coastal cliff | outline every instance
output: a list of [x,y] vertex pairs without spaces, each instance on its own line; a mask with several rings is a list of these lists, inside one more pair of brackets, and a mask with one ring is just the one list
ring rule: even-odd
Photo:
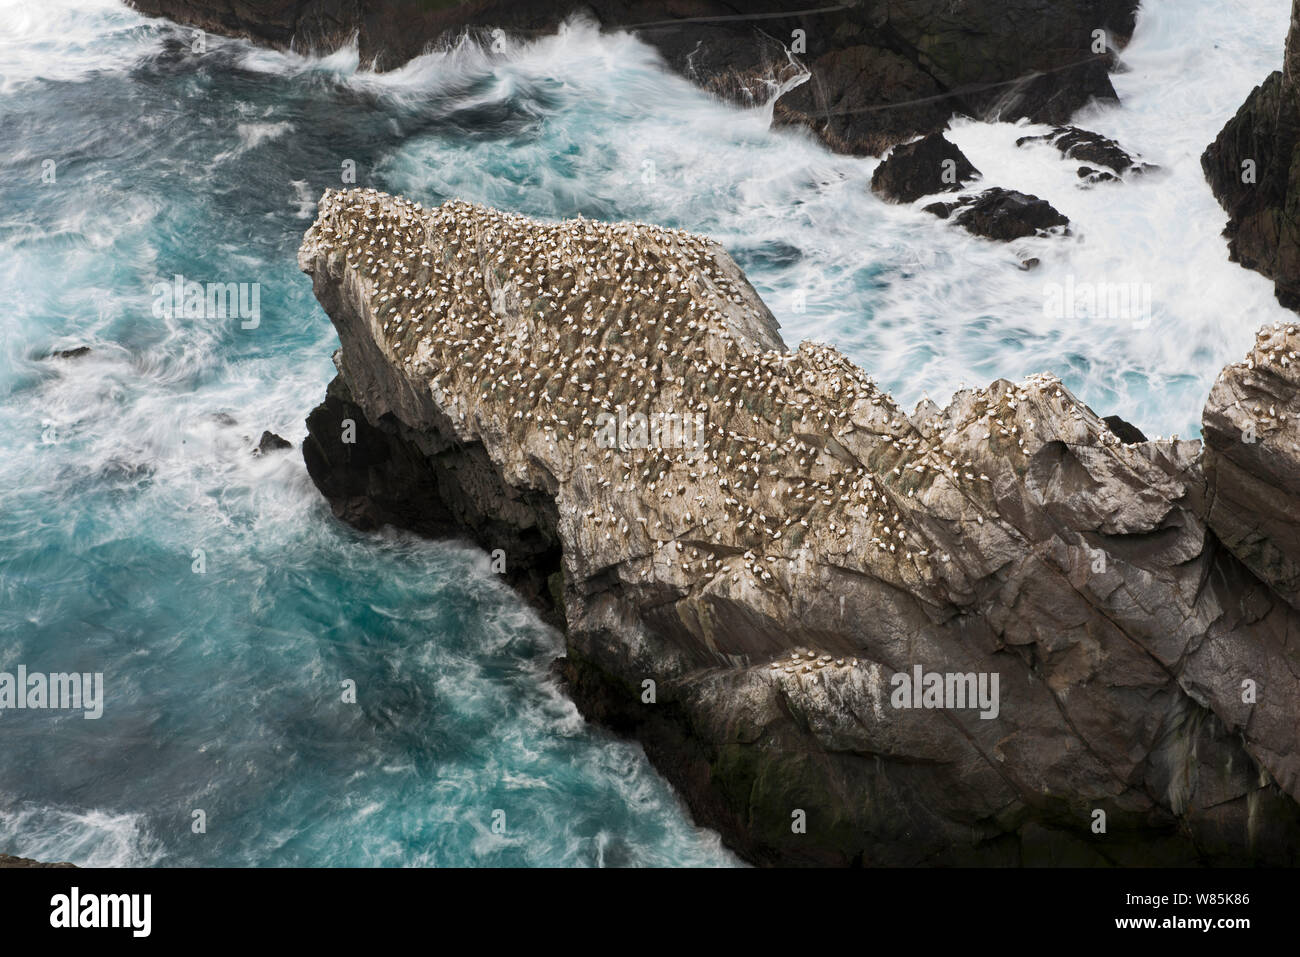
[[1092,99],[1116,100],[1109,74],[1115,55],[1133,32],[1138,0],[981,0],[956,4],[946,0],[865,0],[853,3],[800,5],[764,0],[738,7],[718,0],[693,0],[667,5],[649,0],[478,0],[439,2],[410,0],[130,0],[142,13],[279,47],[327,52],[356,39],[362,60],[391,70],[428,49],[446,46],[468,33],[492,44],[495,30],[530,39],[557,30],[568,17],[587,16],[606,29],[629,29],[658,49],[669,66],[720,96],[743,103],[765,102],[775,96],[774,123],[807,126],[833,150],[876,155],[890,146],[944,128],[953,114],[1059,124]]
[[1253,92],[1202,155],[1202,165],[1214,194],[1230,216],[1225,230],[1232,259],[1273,279],[1278,300],[1289,309],[1300,310],[1300,0],[1294,0],[1282,69],[1269,75]]
[[[339,335],[338,374],[307,423],[306,466],[339,517],[365,529],[388,523],[429,535],[463,535],[504,556],[504,574],[567,636],[563,675],[585,715],[635,737],[704,823],[752,863],[824,865],[1295,863],[1300,854],[1300,680],[1296,675],[1295,470],[1263,461],[1297,436],[1296,328],[1266,329],[1248,361],[1225,369],[1206,406],[1206,441],[1126,441],[1050,375],[959,392],[945,409],[927,403],[908,414],[837,350],[808,342],[787,350],[773,317],[721,246],[685,232],[637,224],[545,223],[457,201],[432,209],[371,190],[327,191],[298,256]],[[921,691],[956,674],[971,698]]]

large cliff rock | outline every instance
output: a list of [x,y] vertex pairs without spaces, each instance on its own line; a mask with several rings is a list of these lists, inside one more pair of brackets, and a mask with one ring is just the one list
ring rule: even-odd
[[1231,259],[1275,279],[1277,299],[1286,307],[1300,311],[1300,0],[1294,0],[1283,70],[1272,73],[1250,96],[1202,156],[1202,165],[1215,195],[1230,215],[1224,235],[1228,235]]
[[[362,58],[389,69],[465,31],[500,29],[525,37],[551,31],[575,13],[592,17],[605,28],[631,29],[660,50],[670,66],[721,95],[744,102],[763,101],[783,90],[774,108],[777,123],[807,125],[834,150],[873,154],[920,134],[941,130],[953,113],[1061,123],[1090,100],[1116,98],[1108,76],[1114,50],[1132,34],[1138,0],[869,0],[840,6],[811,3],[803,7],[776,0],[752,0],[742,11],[722,0],[688,0],[666,5],[658,0],[474,0],[432,3],[416,0],[130,0],[141,12],[277,46],[329,50],[357,37]],[[807,81],[791,86],[806,71]]]
[[[772,317],[724,249],[703,238],[646,225],[535,221],[456,201],[433,210],[370,190],[326,193],[299,257],[339,335],[338,376],[308,422],[307,467],[340,516],[367,528],[386,521],[431,534],[461,533],[505,554],[507,574],[566,631],[565,675],[584,713],[639,738],[697,815],[750,861],[806,864],[1287,862],[1300,860],[1300,692],[1295,646],[1300,614],[1250,571],[1281,566],[1237,559],[1206,523],[1240,480],[1220,467],[1208,487],[1196,441],[1125,442],[1049,375],[957,394],[945,410],[928,405],[909,416],[836,350],[808,343],[788,352]],[[949,708],[904,707],[900,678],[918,669],[987,679],[984,708],[951,698]],[[1293,542],[1275,543],[1294,562]]]

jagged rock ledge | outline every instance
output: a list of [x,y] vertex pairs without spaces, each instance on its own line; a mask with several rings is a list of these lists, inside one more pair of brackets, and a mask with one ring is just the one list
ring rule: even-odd
[[[787,351],[771,315],[725,250],[707,239],[653,226],[575,221],[544,223],[457,201],[432,209],[369,190],[325,193],[299,258],[339,335],[338,375],[310,419],[303,455],[337,515],[363,528],[387,522],[433,535],[460,534],[506,553],[511,580],[566,631],[565,675],[584,714],[637,737],[702,822],[753,863],[844,865],[1295,863],[1300,856],[1300,682],[1295,665],[1300,613],[1279,595],[1294,585],[1294,538],[1260,543],[1296,505],[1293,485],[1236,450],[1225,408],[1207,408],[1208,461],[1196,441],[1124,441],[1050,375],[958,393],[944,410],[927,404],[909,416],[837,350],[809,343]],[[1249,366],[1226,369],[1215,397],[1240,389],[1292,390],[1257,436],[1265,444],[1296,440],[1295,379],[1274,374],[1298,345],[1295,328],[1271,331]],[[927,672],[998,675],[997,708],[897,708],[891,675]],[[1242,532],[1246,474],[1290,496]]]

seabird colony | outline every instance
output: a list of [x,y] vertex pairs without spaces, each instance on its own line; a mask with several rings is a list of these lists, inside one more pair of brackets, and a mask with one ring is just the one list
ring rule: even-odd
[[[426,388],[460,431],[527,449],[557,480],[562,519],[593,561],[615,568],[627,584],[725,591],[757,588],[789,593],[809,563],[835,566],[918,589],[942,575],[970,528],[995,519],[997,474],[1023,473],[1029,455],[1052,439],[1115,448],[1120,442],[1100,420],[1047,374],[958,394],[946,410],[915,422],[836,349],[806,342],[794,353],[762,346],[749,331],[771,317],[722,248],[704,237],[652,225],[575,220],[547,223],[457,200],[433,209],[370,189],[325,192],[307,241],[344,260],[370,306],[375,341],[418,388]],[[702,416],[700,448],[600,448],[595,438],[598,416],[621,411]],[[803,673],[851,666],[806,651],[771,670]],[[930,506],[940,498],[961,503],[961,514],[938,519]]]

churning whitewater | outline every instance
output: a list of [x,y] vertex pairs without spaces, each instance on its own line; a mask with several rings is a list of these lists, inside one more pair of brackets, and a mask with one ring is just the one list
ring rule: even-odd
[[[1267,280],[1228,261],[1221,211],[1200,172],[1199,155],[1260,77],[1280,65],[1287,3],[1243,1],[1228,18],[1209,0],[1147,0],[1115,81],[1123,105],[1091,107],[1076,119],[1161,167],[1156,173],[1086,190],[1054,149],[1015,143],[1047,127],[958,121],[948,135],[983,173],[983,182],[1042,195],[1072,220],[1072,235],[992,244],[950,227],[914,206],[886,205],[868,189],[877,160],[832,155],[801,130],[771,131],[770,108],[723,105],[665,69],[644,43],[575,21],[557,35],[491,52],[466,43],[381,75],[364,70],[353,49],[313,58],[211,37],[196,55],[188,31],[106,0],[0,1],[0,124],[9,147],[0,159],[0,329],[0,405],[8,448],[0,460],[0,671],[103,675],[102,716],[9,708],[0,717],[0,851],[87,865],[735,865],[715,834],[698,828],[638,748],[584,723],[550,672],[563,642],[494,575],[488,555],[461,543],[358,533],[333,519],[295,450],[252,453],[266,429],[299,442],[305,418],[332,376],[336,337],[294,258],[322,191],[355,181],[432,205],[455,197],[533,216],[642,220],[711,235],[729,249],[782,324],[787,343],[810,337],[840,347],[901,401],[944,400],[959,386],[1052,371],[1100,414],[1118,413],[1152,434],[1196,435],[1202,402],[1221,366],[1246,352],[1259,325],[1286,318]],[[1060,292],[1122,279],[1138,291],[1136,313],[1059,308]],[[185,309],[187,284],[235,286],[234,310]]]

